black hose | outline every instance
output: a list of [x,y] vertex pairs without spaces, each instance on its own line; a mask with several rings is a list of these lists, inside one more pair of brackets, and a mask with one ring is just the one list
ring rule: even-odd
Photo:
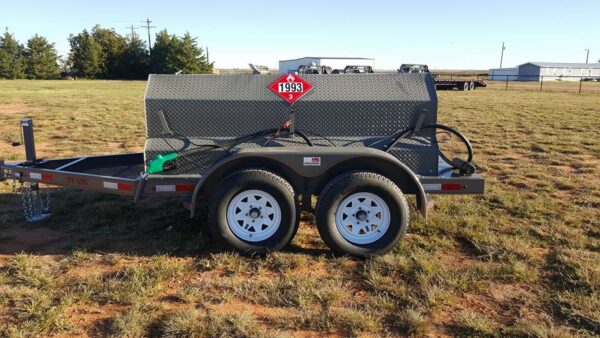
[[331,146],[336,147],[337,145],[329,138],[324,136],[324,135],[307,130],[303,130],[301,131],[310,135],[315,136],[319,138],[328,142]]
[[[227,145],[226,149],[229,151],[234,148],[240,144],[251,141],[251,140],[279,132],[286,131],[289,133],[289,128],[277,128],[264,130],[251,134],[240,137],[236,139],[232,142]],[[303,139],[308,146],[312,147],[314,145],[308,136],[306,136],[301,130],[296,130],[295,133]],[[274,140],[278,135],[273,138]]]
[[[200,169],[204,169],[205,168],[193,160],[187,157],[189,155],[213,149],[223,149],[229,153],[232,149],[241,144],[252,140],[256,138],[272,134],[274,139],[279,136],[279,132],[286,131],[289,133],[289,128],[280,128],[268,129],[239,137],[230,142],[223,145],[205,144],[197,144],[190,140],[190,138],[176,132],[171,132],[170,134],[186,141],[197,148],[183,151],[179,151],[169,143],[165,135],[161,135],[164,141],[172,151],[178,154],[178,158],[182,158],[187,162]],[[302,131],[296,130],[295,133],[303,139],[308,146],[313,147],[314,145],[308,136],[305,135]]]
[[[432,124],[430,125],[422,126],[419,130],[430,129],[439,129],[444,130],[450,133],[455,135],[465,144],[468,154],[466,162],[472,162],[473,158],[473,149],[471,144],[466,137],[456,130],[450,127],[444,125],[438,124]],[[392,142],[383,149],[385,152],[389,152],[394,146],[396,146],[401,139],[413,134],[414,128],[409,128],[397,133],[392,136]],[[451,166],[455,166],[449,158],[440,150],[440,156],[445,162]]]

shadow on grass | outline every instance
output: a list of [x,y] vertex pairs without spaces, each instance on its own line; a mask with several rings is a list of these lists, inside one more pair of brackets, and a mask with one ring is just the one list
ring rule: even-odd
[[[180,198],[143,200],[137,205],[129,198],[112,195],[66,189],[51,189],[51,215],[48,219],[35,223],[25,223],[22,211],[21,196],[17,194],[0,194],[4,210],[7,210],[0,225],[0,254],[30,253],[34,254],[67,255],[77,250],[90,252],[123,253],[147,256],[161,254],[168,254],[174,256],[197,256],[229,250],[211,240],[208,230],[205,208],[192,220],[189,216],[189,211],[183,208]],[[283,250],[321,256],[329,251],[313,248],[304,248],[295,244],[291,244]]]
[[589,331],[596,335],[600,335],[600,318],[597,311],[600,302],[597,297],[598,293],[598,275],[593,271],[597,269],[597,253],[574,249],[554,249],[546,256],[546,269],[549,273],[548,284],[552,291],[548,301],[553,313],[557,318],[565,321],[572,327]]

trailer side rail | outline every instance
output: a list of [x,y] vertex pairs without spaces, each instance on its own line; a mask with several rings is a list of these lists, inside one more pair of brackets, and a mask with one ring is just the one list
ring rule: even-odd
[[137,199],[143,196],[184,196],[193,191],[200,176],[192,176],[148,177],[143,172],[144,165],[143,158],[143,153],[133,153],[131,154],[122,154],[46,160],[40,160],[33,164],[22,162],[0,163],[0,178],[7,179],[13,179],[21,182],[40,183],[50,185],[72,187],[84,190],[101,192],[133,197]]

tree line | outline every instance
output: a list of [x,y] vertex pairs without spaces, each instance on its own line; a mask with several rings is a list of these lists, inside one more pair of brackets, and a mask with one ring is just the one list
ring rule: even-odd
[[69,36],[70,51],[68,56],[59,56],[53,44],[45,38],[36,34],[27,41],[26,45],[20,44],[10,32],[6,31],[0,38],[0,78],[11,79],[54,79],[66,76],[81,77],[93,79],[146,79],[149,73],[162,74],[170,74],[179,72],[184,74],[205,73],[212,73],[214,62],[209,62],[202,47],[198,46],[197,39],[187,33],[182,36],[170,35],[165,28],[157,33],[152,48],[148,48],[146,43],[135,34],[123,36],[111,29],[103,28],[97,25],[90,30],[86,30]]

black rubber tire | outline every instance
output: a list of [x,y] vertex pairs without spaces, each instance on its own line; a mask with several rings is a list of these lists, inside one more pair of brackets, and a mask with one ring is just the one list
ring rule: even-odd
[[469,84],[468,82],[464,82],[462,83],[462,87],[461,89],[459,84],[459,89],[462,91],[468,91],[469,89]]
[[[209,229],[214,239],[240,252],[262,254],[279,250],[288,244],[296,234],[300,218],[300,209],[293,188],[286,180],[271,172],[259,169],[249,169],[236,172],[224,178],[210,197],[209,220]],[[281,222],[278,229],[271,237],[259,242],[248,242],[236,236],[228,226],[227,215],[227,208],[231,200],[241,192],[250,189],[262,190],[273,196],[277,201],[281,209]]]
[[[340,175],[328,183],[321,192],[315,210],[317,227],[321,237],[330,249],[338,254],[346,254],[359,257],[367,257],[384,253],[392,249],[397,242],[405,235],[409,222],[409,207],[404,195],[395,183],[383,176],[372,172],[349,172]],[[382,198],[388,206],[391,214],[389,227],[384,236],[371,244],[355,244],[345,239],[339,232],[336,225],[335,215],[340,203],[349,195],[357,192],[367,192],[372,193]]]
[[469,90],[471,91],[475,90],[476,87],[474,82],[470,82],[469,85]]

